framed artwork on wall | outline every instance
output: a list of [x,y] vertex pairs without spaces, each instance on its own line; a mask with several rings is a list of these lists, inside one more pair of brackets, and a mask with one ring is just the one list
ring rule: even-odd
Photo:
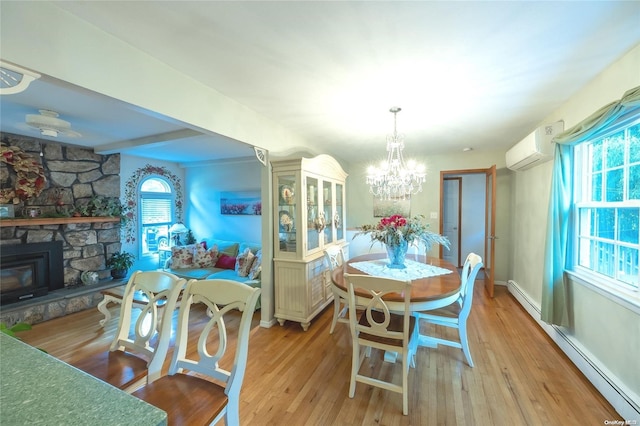
[[0,204],[0,218],[13,218],[15,217],[14,206],[13,204]]
[[220,202],[221,214],[228,215],[261,215],[261,204],[260,191],[254,191],[224,192],[220,192]]
[[410,217],[410,198],[398,198],[387,200],[381,200],[374,196],[373,203],[373,213],[374,217],[387,217],[395,214],[399,214],[405,217]]

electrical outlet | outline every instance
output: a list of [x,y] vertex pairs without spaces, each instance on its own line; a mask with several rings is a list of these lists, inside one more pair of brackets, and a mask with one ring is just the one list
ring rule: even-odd
[[438,219],[438,213],[436,212],[431,212],[430,215],[430,219]]

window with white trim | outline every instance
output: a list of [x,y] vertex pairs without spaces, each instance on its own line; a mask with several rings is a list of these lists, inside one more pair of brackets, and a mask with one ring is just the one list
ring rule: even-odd
[[160,249],[169,248],[169,234],[168,229],[174,221],[173,219],[174,215],[175,195],[169,182],[163,178],[156,176],[149,176],[140,183],[139,198],[140,230],[141,252],[145,255],[155,254]]
[[605,135],[579,145],[575,148],[576,182],[575,204],[576,224],[576,270],[593,274],[598,282],[605,282],[615,288],[635,291],[639,290],[640,216],[640,119],[636,118],[629,124],[614,129]]

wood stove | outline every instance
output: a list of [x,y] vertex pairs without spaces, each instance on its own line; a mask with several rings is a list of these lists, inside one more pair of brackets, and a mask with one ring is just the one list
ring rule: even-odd
[[63,251],[61,241],[11,245],[0,245],[0,304],[4,305],[43,296],[52,290],[64,288]]

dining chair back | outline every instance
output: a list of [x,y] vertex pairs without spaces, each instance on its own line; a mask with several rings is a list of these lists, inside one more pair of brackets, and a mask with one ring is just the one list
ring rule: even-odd
[[460,297],[454,302],[446,307],[434,310],[428,311],[415,312],[414,315],[419,319],[429,324],[433,324],[458,329],[458,341],[429,336],[428,340],[434,343],[461,349],[470,367],[474,366],[470,351],[468,340],[467,325],[467,321],[470,314],[472,305],[475,280],[480,269],[483,265],[481,256],[471,252],[466,258],[461,275]]
[[[76,367],[123,390],[131,387],[147,375],[150,363],[157,362],[162,363],[168,351],[172,329],[172,315],[175,309],[186,280],[164,271],[136,271],[131,275],[124,290],[117,329],[109,350],[70,362]],[[139,303],[142,299],[146,303]],[[134,303],[134,297],[138,302]]]
[[[224,418],[227,425],[239,425],[239,397],[247,362],[250,330],[255,307],[261,290],[232,280],[217,279],[189,280],[184,291],[180,304],[175,346],[168,374],[156,379],[162,367],[160,363],[149,366],[149,382],[131,394],[166,411],[168,415],[168,424],[185,425],[195,425],[214,424]],[[203,317],[207,320],[204,326],[190,329],[190,322],[201,321]],[[192,309],[199,304],[205,304],[208,318],[202,315],[202,310]],[[225,365],[230,364],[228,371],[220,365],[221,359]],[[196,344],[195,348],[188,348],[188,344]],[[228,333],[228,329],[237,333]]]
[[331,275],[337,268],[341,268],[344,266],[345,256],[343,248],[337,245],[333,245],[324,249],[324,255],[328,270],[327,279],[331,281],[329,285],[332,291],[334,298],[334,310],[333,317],[330,329],[330,334],[333,334],[337,322],[348,323],[348,309],[347,296],[346,292],[338,287],[333,283]]
[[[345,273],[344,278],[348,288],[349,320],[353,344],[352,361],[349,396],[352,399],[355,395],[356,381],[402,394],[402,410],[404,415],[408,415],[408,373],[410,365],[409,358],[415,351],[417,344],[417,334],[416,321],[410,311],[411,280],[404,281],[375,276]],[[371,355],[371,348],[398,353],[401,359],[402,377],[401,384],[366,375],[360,371],[364,358]],[[401,295],[402,301],[391,302],[386,299],[392,294]],[[362,306],[362,314],[358,316],[357,305]]]

